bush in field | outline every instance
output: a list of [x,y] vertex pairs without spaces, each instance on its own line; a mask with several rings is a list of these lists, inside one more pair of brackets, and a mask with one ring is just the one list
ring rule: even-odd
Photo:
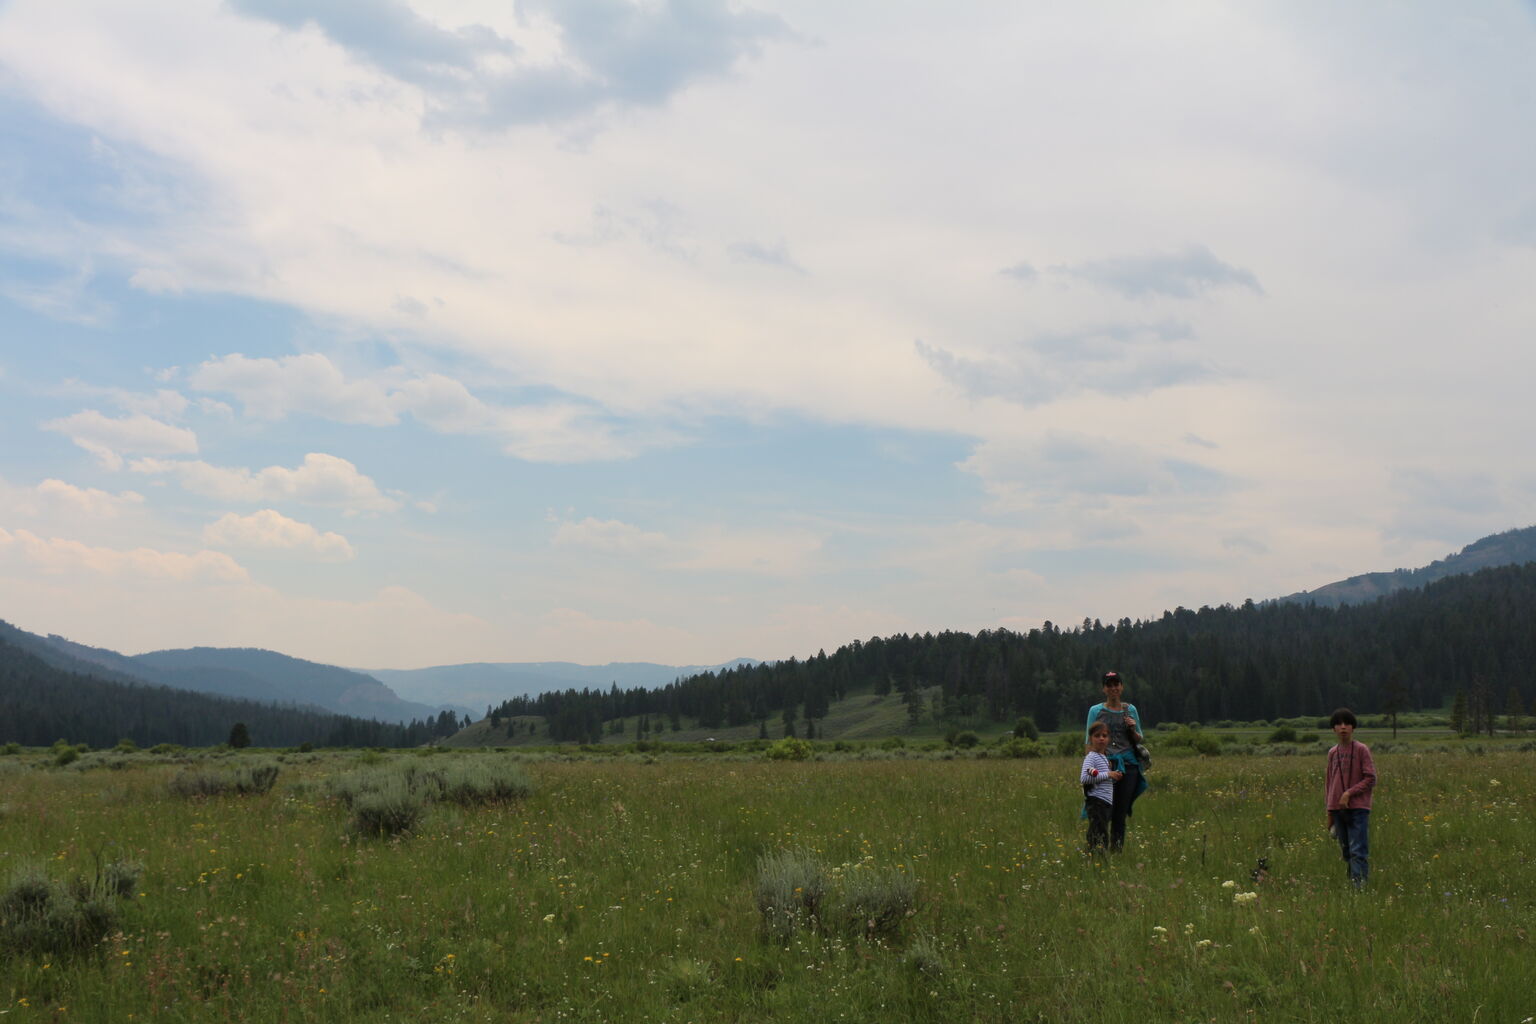
[[1082,757],[1087,747],[1080,735],[1074,732],[1063,732],[1058,739],[1056,747],[1058,755],[1066,757]]
[[830,885],[830,874],[821,860],[806,850],[781,850],[760,856],[754,893],[757,907],[767,933],[775,938],[787,941],[801,926],[815,927],[818,923]]
[[914,877],[896,869],[860,866],[844,874],[836,906],[836,918],[850,934],[867,938],[894,936],[905,921],[916,911],[917,882]]
[[1270,744],[1283,743],[1298,743],[1300,739],[1295,728],[1287,724],[1273,730],[1265,741]]
[[1188,748],[1199,754],[1206,756],[1214,756],[1220,753],[1220,740],[1196,727],[1180,727],[1172,736],[1162,740],[1163,745],[1170,748]]
[[999,747],[999,755],[1014,758],[1038,758],[1044,755],[1044,747],[1037,742],[1017,737],[1011,737],[1002,743]]
[[404,777],[396,775],[377,787],[358,792],[352,797],[350,805],[353,813],[352,824],[354,831],[365,836],[388,838],[413,831],[425,813],[427,801],[419,792],[413,790]]
[[226,795],[260,795],[271,791],[279,772],[278,764],[261,761],[240,765],[228,770],[189,769],[172,778],[168,784],[171,794],[186,799],[203,799]]
[[210,797],[257,797],[272,790],[272,786],[278,779],[278,767],[271,761],[256,761],[247,765],[239,765],[224,772],[198,768],[188,769],[170,780],[170,795],[188,800],[205,800]]
[[22,749],[21,745],[15,741],[10,741],[0,748],[0,754],[7,755],[15,755],[21,753]]
[[792,737],[786,737],[772,743],[765,751],[765,756],[772,760],[789,760],[800,761],[808,759],[812,753],[812,747],[808,741]]
[[918,935],[908,946],[903,959],[908,966],[919,973],[933,977],[942,975],[946,967],[944,956],[938,942],[930,935]]
[[0,947],[13,954],[61,955],[88,950],[119,927],[121,901],[132,898],[142,872],[141,866],[118,860],[101,867],[93,880],[78,876],[65,883],[53,878],[39,867],[18,868],[0,896]]
[[533,792],[533,783],[525,771],[516,764],[496,763],[477,760],[451,766],[441,771],[441,799],[466,807],[508,803],[525,798]]
[[353,827],[359,834],[385,837],[413,831],[432,803],[449,802],[465,807],[510,803],[528,797],[534,790],[533,782],[519,764],[478,759],[444,765],[425,765],[415,762],[365,769],[331,780],[328,792],[353,812]]
[[1013,729],[1013,737],[1035,741],[1039,740],[1039,729],[1031,716],[1025,716],[1018,719]]

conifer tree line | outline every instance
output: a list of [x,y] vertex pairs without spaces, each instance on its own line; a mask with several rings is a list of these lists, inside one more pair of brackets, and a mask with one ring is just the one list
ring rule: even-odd
[[235,723],[243,723],[247,740],[255,746],[416,746],[457,732],[462,724],[449,710],[434,718],[402,725],[280,705],[216,696],[155,685],[135,685],[64,672],[0,637],[0,743],[13,742],[28,746],[47,745],[61,739],[102,749],[128,738],[140,747],[166,743],[188,746],[213,746],[230,740]]
[[853,642],[832,653],[695,675],[660,688],[571,689],[509,700],[491,711],[495,719],[542,715],[552,741],[597,742],[607,721],[642,715],[676,730],[683,722],[707,729],[774,721],[776,735],[799,722],[812,733],[832,702],[856,693],[902,694],[916,719],[925,712],[940,720],[987,719],[1006,722],[1027,714],[1045,731],[1076,726],[1099,693],[1098,678],[1111,667],[1128,680],[1127,695],[1151,722],[1251,721],[1326,714],[1337,705],[1372,714],[1447,707],[1459,693],[1470,705],[1502,712],[1536,703],[1536,562],[1454,576],[1366,604],[1329,608],[1291,601],[1171,610],[1156,619],[1105,624],[1091,618],[1069,628],[1048,622],[1025,633],[1003,630],[906,634]]

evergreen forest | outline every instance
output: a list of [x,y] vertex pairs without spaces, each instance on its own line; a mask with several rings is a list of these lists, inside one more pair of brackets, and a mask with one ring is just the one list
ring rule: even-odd
[[797,720],[812,729],[831,703],[862,692],[905,695],[916,721],[924,713],[942,721],[1010,721],[1029,715],[1042,731],[1071,727],[1094,700],[1103,671],[1114,668],[1127,680],[1127,694],[1149,722],[1251,721],[1327,713],[1341,704],[1366,714],[1446,707],[1459,697],[1476,721],[1536,702],[1536,562],[1453,576],[1368,603],[1331,607],[1288,601],[1171,610],[1154,620],[1104,623],[1092,618],[1070,627],[1048,622],[1025,633],[1004,630],[902,634],[849,643],[832,653],[695,675],[659,688],[570,689],[506,701],[491,713],[515,730],[519,716],[541,716],[553,741],[597,742],[608,720],[649,715],[659,728],[685,721],[707,728],[771,722],[789,732]]

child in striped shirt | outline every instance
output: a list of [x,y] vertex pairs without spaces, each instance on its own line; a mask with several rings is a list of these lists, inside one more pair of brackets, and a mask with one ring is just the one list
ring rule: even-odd
[[1085,815],[1088,821],[1087,836],[1088,849],[1090,853],[1107,848],[1114,795],[1114,782],[1122,778],[1122,773],[1112,769],[1106,753],[1110,739],[1108,726],[1100,720],[1089,728],[1089,748],[1082,765],[1080,779],[1085,795]]

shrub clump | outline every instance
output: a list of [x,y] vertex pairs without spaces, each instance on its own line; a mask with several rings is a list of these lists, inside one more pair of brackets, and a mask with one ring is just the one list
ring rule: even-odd
[[260,795],[271,791],[280,770],[276,763],[264,761],[239,765],[232,769],[219,771],[199,769],[189,769],[173,777],[168,784],[171,794],[184,799],[204,799],[228,795]]
[[506,804],[528,797],[535,787],[525,770],[516,762],[475,760],[471,762],[429,766],[416,762],[361,770],[332,780],[328,786],[332,795],[353,813],[352,828],[362,836],[390,837],[413,831],[432,803],[449,802],[464,807]]
[[98,869],[95,879],[77,875],[66,883],[50,877],[43,869],[33,866],[18,868],[0,896],[0,947],[13,954],[65,955],[90,949],[119,927],[122,901],[132,898],[142,874],[142,867],[129,861],[113,861]]
[[1013,758],[1041,758],[1045,752],[1043,744],[1015,736],[1007,739],[998,746],[998,755]]
[[470,763],[454,765],[441,772],[440,798],[464,807],[506,804],[529,797],[534,789],[532,781],[523,769],[515,764],[475,761]]
[[1205,756],[1214,756],[1220,753],[1220,740],[1198,728],[1181,726],[1172,736],[1162,741],[1163,745],[1170,748],[1186,748]]
[[1058,756],[1071,757],[1082,757],[1087,746],[1079,733],[1069,731],[1061,734],[1057,740],[1056,749]]
[[793,737],[785,737],[769,745],[765,752],[767,758],[773,760],[786,760],[801,761],[810,758],[812,751],[811,745],[808,741]]
[[837,904],[837,916],[844,929],[853,935],[870,938],[894,936],[904,921],[916,912],[917,882],[913,876],[894,868],[879,868],[860,865],[844,874]]
[[800,930],[840,932],[852,938],[881,939],[894,937],[916,910],[918,884],[916,878],[899,869],[876,867],[870,859],[830,869],[814,854],[799,848],[766,853],[759,857],[754,896],[766,935],[786,942]]
[[371,837],[388,838],[412,832],[425,814],[427,799],[419,792],[413,791],[408,782],[397,776],[378,787],[359,792],[351,800],[353,830],[360,834]]
[[768,935],[786,941],[802,926],[814,928],[818,925],[830,884],[830,874],[821,860],[812,853],[802,850],[782,850],[764,854],[759,858],[755,891],[756,905]]

